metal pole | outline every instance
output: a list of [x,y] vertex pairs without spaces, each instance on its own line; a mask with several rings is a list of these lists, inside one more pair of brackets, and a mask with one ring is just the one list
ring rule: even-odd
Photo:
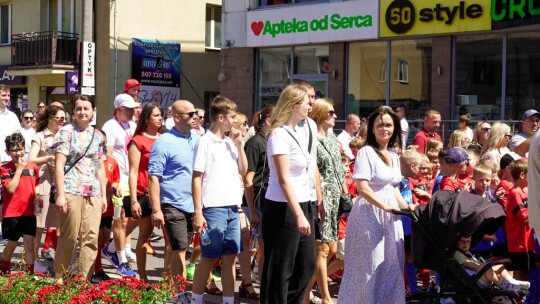
[[81,41],[92,42],[93,42],[93,0],[83,0],[83,6],[82,33],[82,37]]

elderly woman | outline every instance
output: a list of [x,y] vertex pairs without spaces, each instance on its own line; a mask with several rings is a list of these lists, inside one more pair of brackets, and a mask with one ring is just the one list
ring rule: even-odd
[[46,260],[50,261],[54,260],[49,251],[51,243],[56,251],[57,240],[56,229],[59,225],[57,212],[49,205],[51,187],[54,183],[55,161],[55,154],[52,148],[55,136],[59,129],[64,126],[66,113],[61,107],[49,106],[38,117],[35,128],[37,133],[32,140],[29,155],[29,161],[33,162],[40,167],[40,193],[43,199],[43,205],[41,214],[37,218],[37,223],[34,253],[37,255],[41,240],[41,236],[44,228],[48,228],[41,256]]
[[97,254],[99,229],[101,213],[105,211],[107,206],[106,183],[104,164],[101,158],[104,144],[102,134],[90,125],[95,107],[92,97],[84,95],[75,95],[72,100],[73,114],[71,123],[61,128],[55,136],[54,151],[56,151],[55,162],[55,174],[57,190],[56,205],[60,212],[60,235],[57,248],[63,248],[55,253],[54,269],[58,284],[63,282],[63,275],[71,261],[78,238],[80,247],[79,272],[90,281],[93,271],[93,267]]
[[[322,297],[322,303],[328,304],[333,302],[328,288],[327,271],[327,267],[330,258],[334,256],[337,250],[338,230],[338,212],[340,193],[347,193],[343,168],[341,161],[340,149],[337,137],[329,130],[335,126],[336,116],[332,100],[325,98],[316,100],[312,110],[309,115],[317,124],[319,144],[317,150],[317,165],[319,169],[321,180],[323,203],[325,217],[315,226],[316,254],[316,270],[308,288],[311,289],[311,286],[316,282]],[[307,292],[304,298],[304,303],[309,302],[308,294]],[[319,298],[313,298],[310,302],[319,302]]]
[[313,230],[314,209],[311,200],[311,187],[308,172],[310,161],[307,138],[299,130],[298,123],[306,119],[311,108],[310,100],[307,93],[307,89],[302,84],[290,84],[282,91],[271,117],[271,124],[268,129],[267,155],[270,172],[265,204],[263,208],[262,229],[262,234],[265,245],[265,258],[261,288],[261,303],[300,303],[315,267],[314,237]]
[[487,140],[481,151],[482,159],[486,159],[494,161],[498,165],[502,156],[510,152],[508,145],[510,142],[512,136],[510,127],[508,124],[501,122],[495,122],[492,127]]

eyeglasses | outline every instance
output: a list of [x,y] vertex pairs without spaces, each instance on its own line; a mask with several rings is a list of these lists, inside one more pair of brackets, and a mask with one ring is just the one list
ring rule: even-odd
[[25,116],[24,118],[23,116],[23,119],[27,120],[31,120],[35,117],[31,116],[33,117],[29,117]]
[[491,128],[485,127],[486,128],[481,128],[481,131],[486,132],[490,132],[491,130]]
[[335,111],[332,110],[328,112],[329,115],[333,117],[335,115]]
[[185,114],[192,118],[193,117],[196,115],[197,115],[197,111],[191,111],[193,112],[181,113],[176,113],[179,114]]

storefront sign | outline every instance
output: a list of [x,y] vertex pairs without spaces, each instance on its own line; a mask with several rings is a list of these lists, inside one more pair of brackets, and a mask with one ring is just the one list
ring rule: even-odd
[[362,0],[346,2],[304,6],[296,5],[278,9],[264,9],[247,12],[247,45],[253,47],[280,45],[288,45],[337,41],[368,39],[377,38],[378,12],[377,1]]
[[149,40],[132,38],[132,78],[139,80],[143,85],[154,86],[175,87],[180,88],[180,68],[181,48],[180,43],[159,41],[157,40]]
[[81,42],[82,46],[81,63],[82,61],[81,76],[81,85],[84,87],[95,87],[95,43],[91,42]]
[[24,84],[25,82],[25,77],[21,76],[12,76],[8,75],[8,71],[9,65],[0,65],[0,83],[7,85],[17,85]]
[[492,18],[492,29],[502,29],[511,27],[531,25],[540,23],[540,1],[534,0],[492,0],[491,16]]
[[65,82],[66,94],[77,94],[79,89],[79,84],[78,86],[79,78],[79,72],[77,71],[67,71],[69,72],[65,72]]
[[490,14],[491,0],[474,0],[470,1],[460,0],[447,0],[443,1],[421,0],[380,0],[380,37],[386,37],[420,35],[428,34],[431,35],[435,34],[464,32],[486,30],[491,29],[491,18]]

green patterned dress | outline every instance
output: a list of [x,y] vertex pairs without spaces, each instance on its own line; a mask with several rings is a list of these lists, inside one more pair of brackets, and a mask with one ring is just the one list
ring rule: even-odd
[[319,144],[317,150],[317,163],[321,178],[321,183],[324,209],[325,209],[325,220],[319,224],[320,234],[320,238],[316,241],[325,242],[332,242],[338,240],[338,211],[340,194],[342,190],[343,181],[345,179],[343,167],[341,163],[341,158],[339,144],[336,136],[332,132],[326,137],[318,136]]

